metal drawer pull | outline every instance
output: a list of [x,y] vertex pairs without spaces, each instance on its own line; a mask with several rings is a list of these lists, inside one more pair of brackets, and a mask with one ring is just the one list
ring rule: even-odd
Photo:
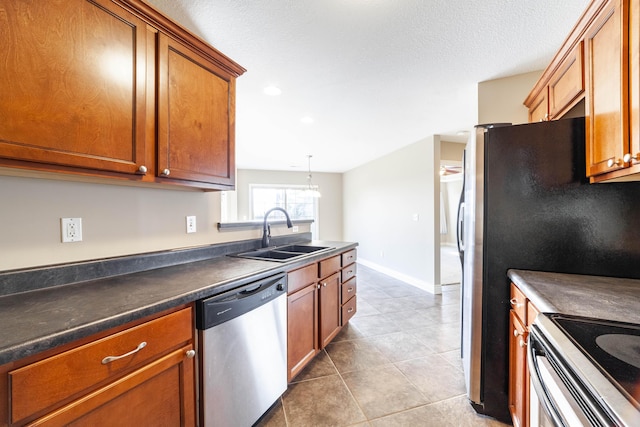
[[103,359],[101,363],[103,364],[107,364],[113,361],[121,359],[134,354],[138,352],[145,347],[146,347],[147,343],[145,342],[141,342],[135,349],[129,352],[119,356],[108,356]]
[[520,302],[519,304],[516,298],[512,298],[510,301],[510,304],[513,306],[517,307],[521,307],[522,305]]
[[522,339],[520,339],[519,344],[520,347],[522,348],[526,346],[528,344]]
[[196,354],[195,350],[191,349],[186,352],[186,357],[192,359],[190,358],[194,358]]
[[353,312],[353,308],[350,308],[346,311],[349,313]]
[[354,289],[352,288],[348,288],[347,292],[349,293],[353,292]]

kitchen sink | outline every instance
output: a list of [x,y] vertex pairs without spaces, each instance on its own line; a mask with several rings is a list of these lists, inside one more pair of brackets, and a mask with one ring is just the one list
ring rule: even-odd
[[307,254],[308,253],[312,253],[329,249],[333,249],[328,247],[313,246],[303,245],[297,245],[289,245],[275,248],[275,250],[280,251],[286,252],[303,253]]
[[320,252],[332,249],[332,247],[302,245],[293,244],[279,247],[267,248],[259,249],[232,255],[232,256],[253,259],[259,259],[272,261],[283,262],[306,256]]

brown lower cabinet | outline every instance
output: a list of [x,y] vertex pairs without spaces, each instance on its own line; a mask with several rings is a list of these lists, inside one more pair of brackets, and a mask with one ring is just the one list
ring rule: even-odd
[[[288,380],[290,381],[328,344],[332,341],[342,328],[355,313],[356,308],[355,301],[355,249],[305,266],[288,273]],[[348,280],[351,293],[344,286],[343,281],[344,267],[347,260],[350,264],[352,277]],[[350,297],[348,301],[342,297],[345,293]],[[343,316],[346,310],[348,317]]]
[[511,297],[509,351],[509,407],[514,427],[527,427],[529,423],[529,373],[527,363],[527,340],[530,326],[539,312],[535,306],[529,301],[516,285],[511,283]]
[[80,345],[65,345],[64,351],[48,352],[44,357],[7,367],[0,373],[1,382],[7,384],[8,405],[0,407],[1,420],[0,425],[67,426],[81,425],[104,426],[122,425],[124,419],[128,425],[168,425],[195,426],[195,407],[194,332],[192,307],[187,307],[147,321],[121,327],[109,334],[83,340]]

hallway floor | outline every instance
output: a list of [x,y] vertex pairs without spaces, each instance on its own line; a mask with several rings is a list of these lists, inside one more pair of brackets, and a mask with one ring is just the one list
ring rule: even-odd
[[358,311],[351,321],[329,345],[296,377],[280,400],[256,425],[263,427],[350,426],[506,426],[495,420],[477,415],[467,401],[460,357],[460,284],[445,286],[441,295],[434,295],[358,264],[357,283]]

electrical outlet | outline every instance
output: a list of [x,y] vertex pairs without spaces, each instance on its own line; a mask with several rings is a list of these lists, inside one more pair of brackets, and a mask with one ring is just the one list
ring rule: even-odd
[[186,233],[195,233],[196,231],[196,216],[187,216],[186,219]]
[[61,237],[63,243],[73,242],[77,242],[82,241],[82,218],[61,218]]

